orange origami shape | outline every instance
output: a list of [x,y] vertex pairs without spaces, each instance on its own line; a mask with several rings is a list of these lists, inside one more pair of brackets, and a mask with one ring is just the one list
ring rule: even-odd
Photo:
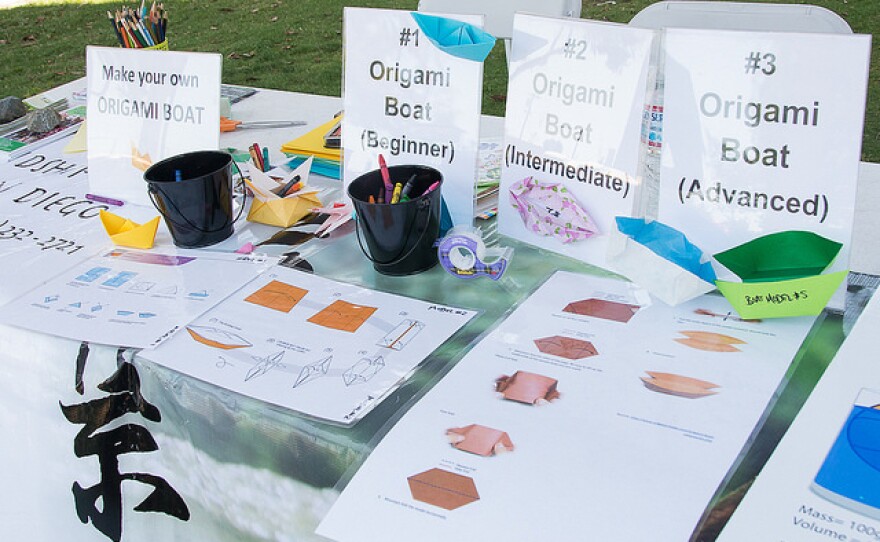
[[309,322],[326,327],[343,331],[354,332],[378,309],[375,307],[357,305],[341,300],[337,300],[326,308],[309,318]]
[[252,346],[251,343],[242,337],[234,333],[212,327],[202,326],[188,326],[186,330],[194,340],[207,346],[227,350]]
[[623,323],[627,323],[636,313],[640,309],[639,305],[628,304],[593,298],[570,303],[562,310],[565,312],[615,321]]
[[514,446],[508,434],[499,430],[476,424],[472,424],[461,428],[451,428],[446,431],[447,437],[452,445],[459,450],[483,456],[489,456],[513,450]]
[[692,348],[706,351],[717,352],[738,352],[742,351],[732,345],[739,344],[747,344],[743,340],[730,336],[718,333],[702,331],[681,331],[680,333],[688,338],[676,338],[675,341]]
[[148,153],[140,153],[136,145],[132,143],[131,146],[131,162],[132,166],[141,171],[145,171],[152,165],[153,161]]
[[278,311],[287,313],[300,301],[304,298],[308,291],[304,289],[279,281],[273,280],[244,299],[244,301]]
[[675,374],[669,373],[646,371],[649,377],[640,377],[646,387],[653,391],[693,399],[713,395],[718,392],[713,389],[719,387],[718,385],[710,382]]
[[412,496],[416,500],[430,504],[448,510],[452,510],[476,501],[480,498],[472,478],[443,470],[438,468],[434,468],[407,478]]
[[591,342],[583,340],[559,336],[553,336],[535,340],[534,342],[539,351],[548,354],[574,360],[590,357],[598,354],[597,350]]
[[524,371],[518,371],[510,376],[503,376],[496,379],[495,391],[501,393],[504,399],[530,404],[540,404],[552,401],[560,397],[557,387],[558,381],[552,378],[537,374]]

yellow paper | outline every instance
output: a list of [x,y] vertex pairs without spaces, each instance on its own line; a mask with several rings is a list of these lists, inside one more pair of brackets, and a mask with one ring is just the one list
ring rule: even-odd
[[328,122],[293,140],[283,144],[281,148],[282,152],[290,154],[312,155],[321,158],[337,161],[341,161],[341,149],[335,148],[328,148],[324,146],[324,135],[342,118],[341,116],[332,119]]
[[100,217],[102,224],[113,242],[117,245],[143,249],[152,249],[160,218],[159,215],[147,222],[141,225],[125,218],[107,211],[101,210]]
[[62,152],[68,154],[84,152],[87,150],[87,120],[83,120],[78,130],[65,147]]
[[283,198],[267,199],[254,198],[248,215],[247,220],[285,228],[291,226],[310,213],[311,209],[322,205],[315,192],[311,192]]
[[745,283],[737,282],[717,281],[716,286],[735,309],[739,316],[745,319],[758,319],[803,316],[814,316],[820,314],[835,291],[847,275],[847,270],[839,272],[774,282],[753,282]]

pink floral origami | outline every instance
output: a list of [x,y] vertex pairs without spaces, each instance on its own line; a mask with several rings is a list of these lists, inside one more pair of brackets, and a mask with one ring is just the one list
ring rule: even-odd
[[528,177],[510,187],[510,203],[519,213],[527,229],[540,235],[552,236],[564,243],[568,243],[586,239],[600,232],[589,215],[561,183],[540,183],[532,177]]

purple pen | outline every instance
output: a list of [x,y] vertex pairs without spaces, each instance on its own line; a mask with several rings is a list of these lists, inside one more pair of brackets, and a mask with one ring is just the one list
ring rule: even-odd
[[85,198],[90,201],[116,206],[123,206],[124,202],[120,200],[92,194],[86,194]]

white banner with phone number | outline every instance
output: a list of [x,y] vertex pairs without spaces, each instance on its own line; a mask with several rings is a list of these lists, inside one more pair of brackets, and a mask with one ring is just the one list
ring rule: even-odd
[[[109,246],[110,242],[100,223],[99,215],[100,209],[110,209],[109,205],[88,200],[85,196],[88,186],[88,173],[85,154],[64,154],[63,149],[68,139],[64,139],[6,163],[0,163],[0,258],[5,264],[0,269],[0,303],[5,303],[47,280],[62,270],[73,266],[101,249]],[[126,216],[136,221],[148,216],[155,216],[155,210],[127,205]]]

